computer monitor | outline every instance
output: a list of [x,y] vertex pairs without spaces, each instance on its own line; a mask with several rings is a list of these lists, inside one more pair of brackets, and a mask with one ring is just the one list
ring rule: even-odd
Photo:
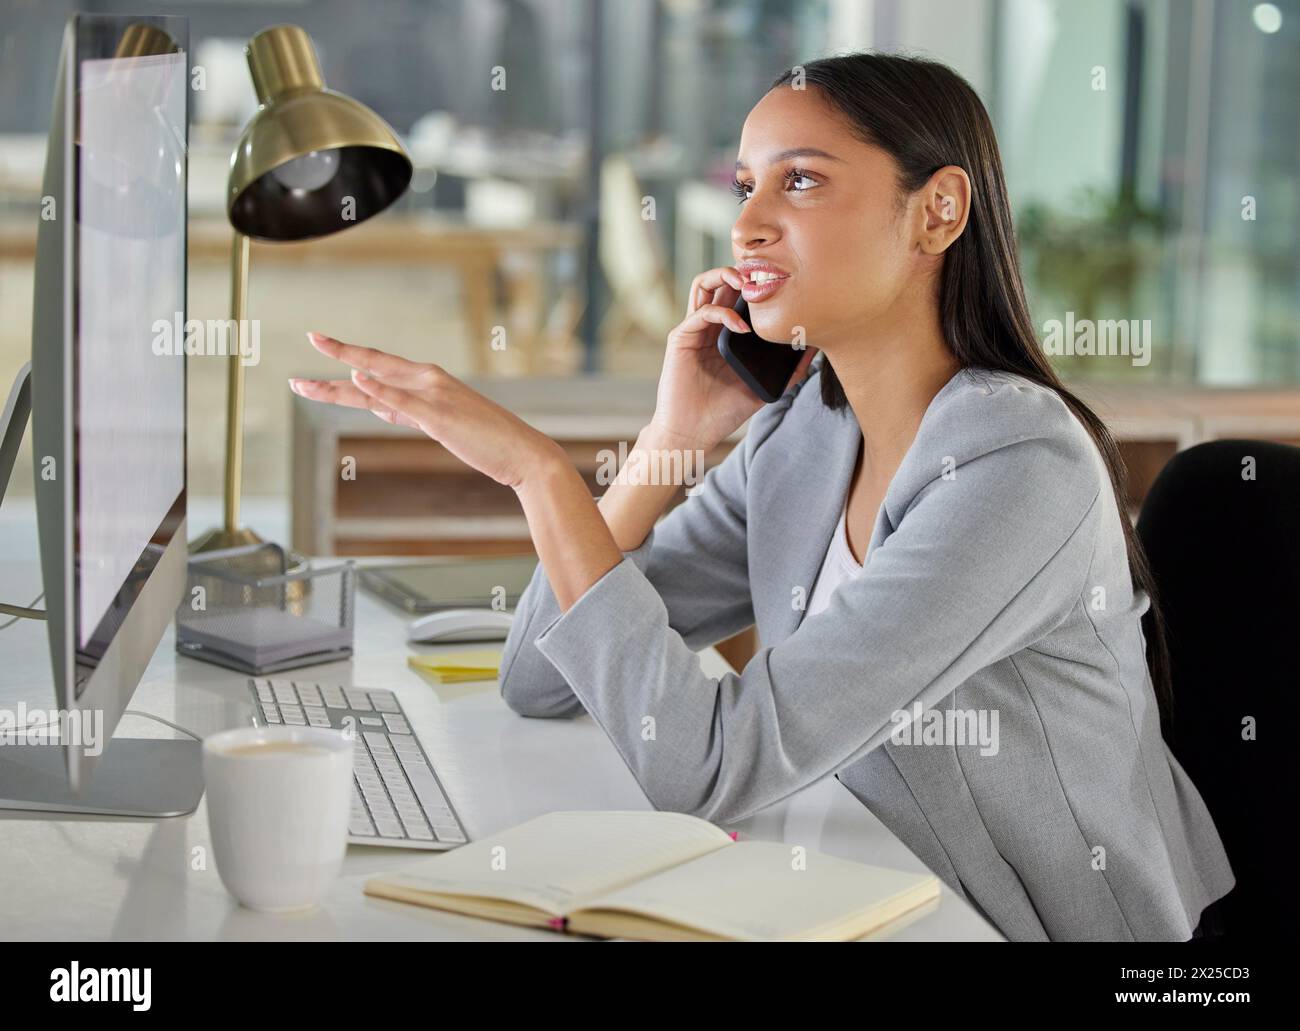
[[31,381],[35,491],[53,683],[61,720],[61,748],[9,748],[0,767],[0,807],[170,816],[194,810],[202,791],[199,744],[193,740],[109,739],[182,600],[186,574],[186,370],[183,346],[170,346],[164,335],[185,323],[189,44],[186,18],[73,15],[65,30],[49,140],[37,242]]

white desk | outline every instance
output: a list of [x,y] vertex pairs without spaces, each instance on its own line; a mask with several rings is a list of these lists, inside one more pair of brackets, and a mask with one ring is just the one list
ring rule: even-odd
[[[0,936],[6,939],[101,940],[491,939],[573,941],[585,939],[516,927],[367,897],[361,891],[366,878],[418,861],[429,852],[350,846],[342,875],[321,907],[307,916],[273,917],[243,909],[224,891],[211,858],[205,803],[190,817],[161,821],[57,819],[0,811]],[[539,720],[516,716],[501,700],[496,682],[435,686],[407,667],[403,616],[359,590],[355,658],[291,674],[296,677],[392,690],[398,695],[472,837],[487,835],[549,811],[560,809],[646,809],[650,805],[610,742],[591,719]],[[921,871],[925,867],[833,777],[733,827],[743,837],[783,841],[868,863]],[[203,735],[248,723],[251,711],[243,675],[176,655],[169,630],[130,706],[159,715]],[[22,620],[0,633],[0,706],[53,707],[44,624]],[[938,907],[892,935],[895,940],[1001,940],[1001,936],[945,886]],[[24,603],[40,591],[38,567],[32,560],[3,560],[4,598]],[[173,732],[154,722],[127,715],[117,729],[120,736],[171,736]],[[714,675],[728,667],[711,651],[704,658]]]

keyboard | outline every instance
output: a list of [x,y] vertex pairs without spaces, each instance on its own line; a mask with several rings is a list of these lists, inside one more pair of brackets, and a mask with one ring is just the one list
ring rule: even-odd
[[281,679],[249,678],[255,724],[327,727],[354,733],[354,787],[349,824],[348,843],[430,850],[447,850],[468,842],[468,837],[429,760],[393,692]]

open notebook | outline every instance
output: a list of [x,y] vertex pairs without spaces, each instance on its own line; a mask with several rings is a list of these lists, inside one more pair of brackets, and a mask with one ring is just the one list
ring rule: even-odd
[[554,812],[365,883],[366,894],[502,921],[597,936],[661,940],[849,940],[880,931],[921,907],[934,908],[940,890],[937,877],[864,865],[780,843],[737,841],[716,826],[685,814],[651,811]]

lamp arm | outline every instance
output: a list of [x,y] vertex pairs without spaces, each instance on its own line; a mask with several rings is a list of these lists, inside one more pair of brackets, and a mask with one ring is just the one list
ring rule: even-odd
[[235,348],[229,358],[224,493],[224,530],[232,535],[239,525],[243,454],[243,425],[245,373],[243,358],[247,303],[250,245],[249,237],[237,231],[233,234],[231,262],[231,311],[235,326]]

